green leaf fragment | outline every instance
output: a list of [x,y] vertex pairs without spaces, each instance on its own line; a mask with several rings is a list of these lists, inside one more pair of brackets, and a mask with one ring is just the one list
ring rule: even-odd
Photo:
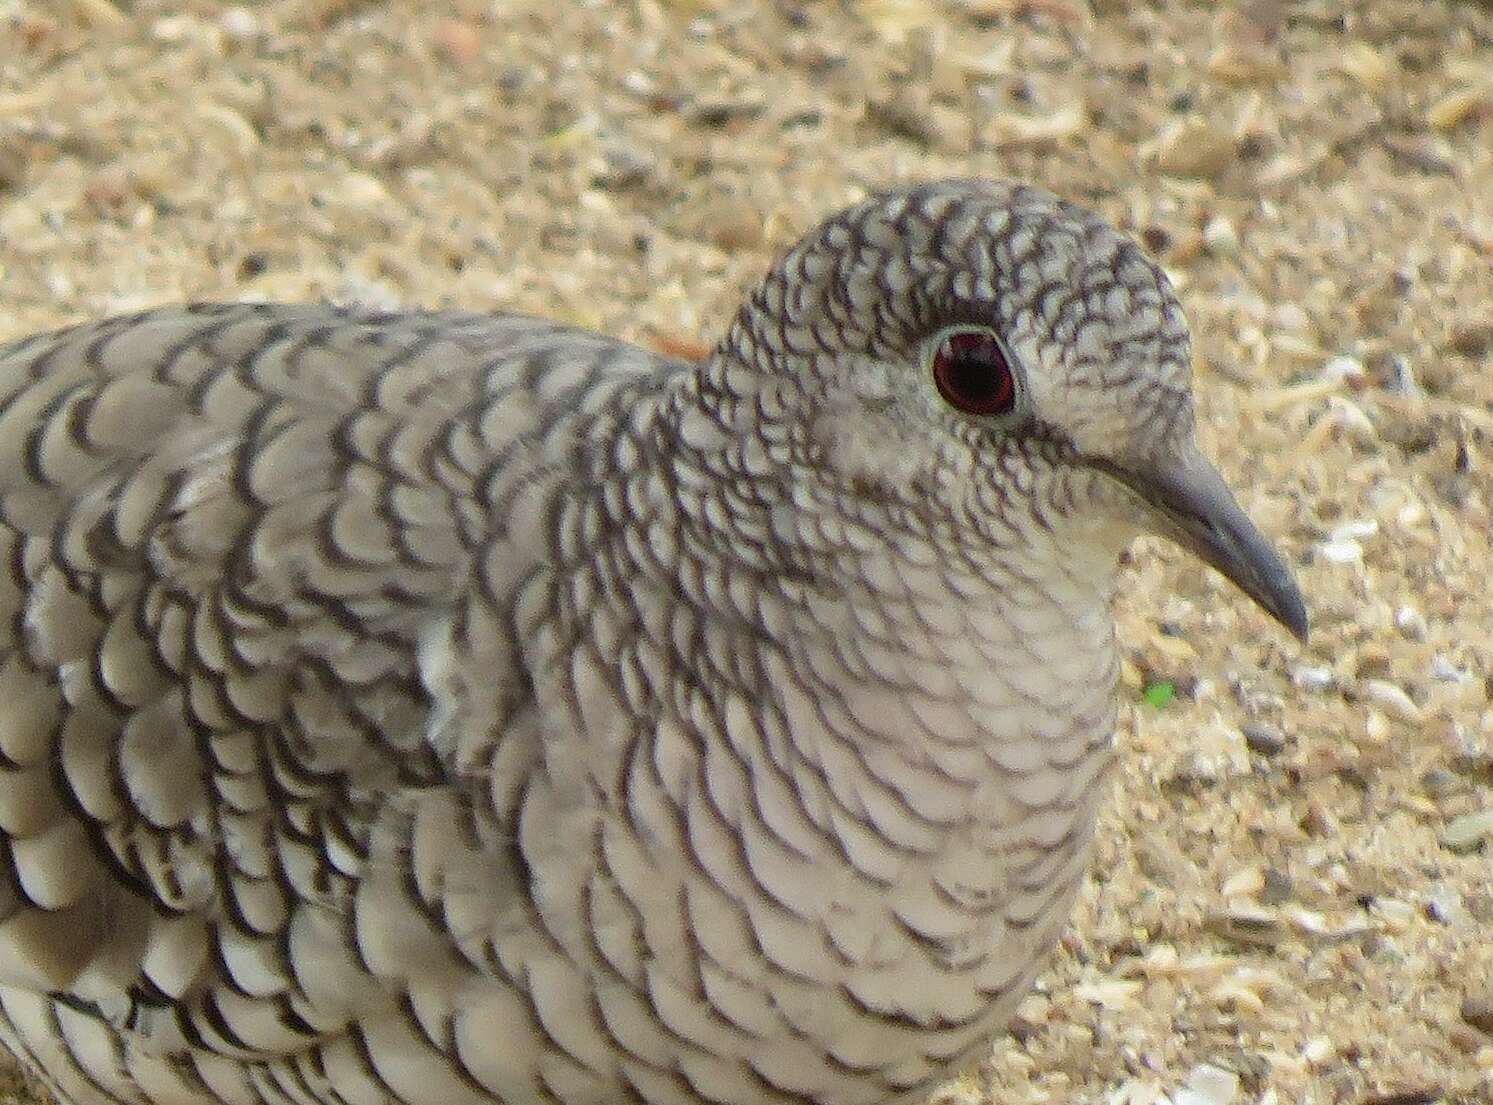
[[1169,681],[1157,681],[1147,685],[1142,692],[1142,698],[1145,703],[1157,709],[1163,708],[1174,700],[1176,693],[1174,684]]

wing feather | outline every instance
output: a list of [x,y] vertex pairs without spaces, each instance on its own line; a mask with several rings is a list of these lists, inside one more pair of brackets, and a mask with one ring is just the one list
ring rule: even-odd
[[[418,970],[427,978],[483,959],[483,910],[502,911],[507,844],[470,809],[469,793],[502,790],[481,774],[535,762],[536,749],[496,752],[528,692],[522,659],[492,580],[520,587],[546,552],[542,526],[524,517],[494,553],[494,534],[509,529],[498,503],[525,501],[564,453],[561,412],[595,404],[660,361],[602,339],[511,315],[399,314],[246,305],[157,310],[0,346],[0,865],[0,986],[49,993],[70,1024],[89,1012],[162,1048],[193,1045],[229,1054],[290,1052],[393,997],[368,979]],[[487,584],[471,585],[479,549]],[[618,382],[596,387],[607,361]]]

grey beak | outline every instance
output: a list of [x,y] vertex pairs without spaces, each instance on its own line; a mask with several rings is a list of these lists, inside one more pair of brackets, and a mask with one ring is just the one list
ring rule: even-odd
[[1125,485],[1151,507],[1158,519],[1157,530],[1217,569],[1304,644],[1308,636],[1308,619],[1300,591],[1291,573],[1278,554],[1241,509],[1219,472],[1200,454],[1190,450],[1186,454],[1161,464],[1135,470],[1105,461],[1090,462]]

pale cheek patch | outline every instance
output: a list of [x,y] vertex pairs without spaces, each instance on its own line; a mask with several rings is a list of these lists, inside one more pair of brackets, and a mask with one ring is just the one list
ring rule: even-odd
[[822,411],[815,424],[817,433],[826,450],[828,466],[835,471],[860,475],[876,482],[896,486],[904,486],[912,481],[929,446],[926,433],[918,433],[902,419],[894,415],[860,406],[847,406]]
[[873,358],[863,358],[846,367],[838,377],[833,392],[841,396],[820,408],[812,426],[816,437],[827,452],[826,461],[833,470],[858,475],[877,482],[900,487],[911,481],[918,469],[917,457],[929,455],[929,431],[916,425],[907,415],[910,383],[905,377],[906,366],[892,366]]

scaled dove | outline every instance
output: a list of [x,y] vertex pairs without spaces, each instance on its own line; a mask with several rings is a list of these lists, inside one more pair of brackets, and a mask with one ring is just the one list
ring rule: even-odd
[[1295,583],[1194,444],[1188,329],[1166,278],[1136,246],[1089,212],[1023,184],[953,181],[882,192],[829,219],[788,252],[753,290],[708,358],[692,364],[559,324],[513,315],[246,305],[151,310],[0,345],[0,724],[0,1038],[66,1102],[597,1105],[869,1105],[912,1101],[990,1047],[1067,922],[1109,771],[1119,665],[1110,606],[1120,552],[1139,531],[1164,532],[1214,566],[1300,637],[1307,623]]

